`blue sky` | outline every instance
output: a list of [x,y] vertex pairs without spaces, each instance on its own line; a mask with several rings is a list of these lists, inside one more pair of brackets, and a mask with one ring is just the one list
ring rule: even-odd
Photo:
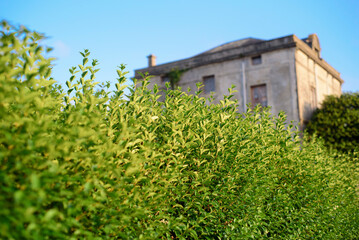
[[116,67],[122,63],[127,64],[128,77],[133,77],[135,69],[147,67],[147,56],[152,53],[156,55],[158,64],[189,57],[224,43],[248,37],[271,39],[293,34],[302,39],[312,33],[317,33],[321,45],[323,58],[341,73],[344,80],[343,91],[359,91],[359,0],[353,0],[303,0],[299,1],[283,0],[216,0],[177,0],[145,1],[136,0],[126,1],[105,0],[101,1],[83,0],[72,1],[0,0],[0,19],[5,19],[14,24],[22,24],[33,30],[44,33],[49,37],[46,44],[55,48],[53,54],[56,58],[53,76],[62,85],[70,77],[69,68],[81,63],[80,51],[86,48],[90,50],[92,58],[99,59],[101,69],[97,75],[97,81],[116,81]]

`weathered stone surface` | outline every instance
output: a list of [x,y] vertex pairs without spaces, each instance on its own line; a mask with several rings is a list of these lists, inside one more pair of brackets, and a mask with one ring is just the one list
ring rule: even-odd
[[[204,77],[215,75],[215,102],[219,102],[223,95],[228,93],[228,89],[233,83],[238,91],[235,95],[240,105],[239,111],[245,111],[245,104],[252,102],[251,87],[265,84],[268,103],[272,108],[272,114],[278,114],[282,109],[287,113],[288,121],[292,120],[303,125],[309,120],[314,109],[320,106],[326,95],[333,94],[340,95],[343,81],[338,72],[320,57],[320,48],[318,36],[313,34],[302,40],[293,35],[266,41],[258,39],[249,38],[225,44],[190,58],[141,69],[135,71],[135,77],[140,78],[139,72],[146,72],[154,76],[151,81],[150,87],[157,83],[161,88],[165,85],[160,79],[173,69],[186,70],[177,84],[185,91],[189,86],[193,93],[196,88],[196,83],[202,82]],[[251,59],[256,56],[261,56],[261,63],[257,64]]]

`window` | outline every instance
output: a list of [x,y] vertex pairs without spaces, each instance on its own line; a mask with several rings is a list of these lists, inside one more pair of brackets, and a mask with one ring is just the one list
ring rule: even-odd
[[264,107],[266,107],[268,106],[267,95],[266,84],[261,84],[263,85],[251,86],[251,98],[253,107],[259,104]]
[[170,82],[170,78],[167,76],[163,76],[161,79],[164,84],[167,82]]
[[162,89],[165,90],[166,88],[166,83],[170,84],[169,85],[169,89],[174,90],[174,88],[171,84],[171,82],[169,76],[162,76],[161,79],[163,85]]
[[205,92],[206,94],[211,92],[215,92],[215,79],[214,75],[209,76],[203,77],[204,90],[204,94]]
[[252,59],[252,65],[258,65],[262,63],[262,60],[261,55],[257,56],[252,57],[251,61]]

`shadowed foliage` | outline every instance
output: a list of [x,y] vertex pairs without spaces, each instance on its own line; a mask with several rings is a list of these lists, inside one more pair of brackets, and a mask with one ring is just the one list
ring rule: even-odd
[[340,97],[332,96],[328,96],[322,104],[321,108],[317,109],[314,114],[306,129],[311,134],[315,133],[319,136],[323,138],[326,146],[340,151],[345,153],[359,151],[359,93],[343,93]]

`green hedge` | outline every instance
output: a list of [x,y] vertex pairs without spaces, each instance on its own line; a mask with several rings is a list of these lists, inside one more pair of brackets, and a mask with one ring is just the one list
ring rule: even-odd
[[0,238],[5,239],[355,239],[359,234],[359,219],[357,187],[357,164],[346,160],[345,156],[332,156],[327,153],[320,142],[300,140],[296,131],[287,130],[283,112],[276,118],[258,108],[243,115],[237,112],[237,102],[232,100],[232,92],[218,105],[210,105],[199,95],[190,95],[179,90],[168,90],[165,102],[158,102],[158,88],[149,91],[147,77],[130,89],[131,93],[126,99],[123,92],[126,79],[123,65],[118,70],[117,92],[111,93],[107,90],[109,84],[94,83],[97,61],[87,64],[90,52],[84,50],[82,64],[70,69],[71,77],[67,84],[69,90],[65,91],[51,80],[51,60],[44,57],[43,48],[38,45],[40,35],[23,28],[14,28],[2,22],[0,55]]
[[314,112],[313,116],[306,129],[311,135],[316,134],[324,139],[325,145],[330,148],[346,153],[352,153],[359,150],[359,92],[355,93],[344,93],[339,97],[333,95],[327,96],[323,102],[321,107]]

